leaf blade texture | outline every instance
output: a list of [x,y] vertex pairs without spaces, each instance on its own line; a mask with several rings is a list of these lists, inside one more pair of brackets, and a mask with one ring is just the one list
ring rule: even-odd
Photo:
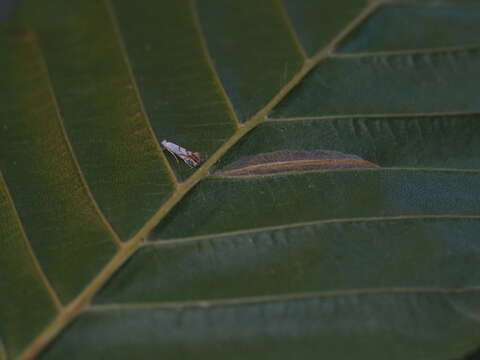
[[[310,0],[222,1],[216,0],[140,1],[111,0],[49,1],[39,7],[27,0],[18,2],[8,18],[0,20],[0,278],[0,359],[120,359],[164,357],[170,359],[310,359],[319,358],[462,359],[479,347],[480,274],[478,270],[480,211],[480,138],[478,100],[480,6],[473,0],[316,1]],[[204,164],[192,170],[162,151],[163,139],[201,153]]]

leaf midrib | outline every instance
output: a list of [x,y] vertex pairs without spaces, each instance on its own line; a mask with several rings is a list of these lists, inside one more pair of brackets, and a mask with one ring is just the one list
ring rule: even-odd
[[[293,89],[318,62],[329,56],[334,47],[341,41],[355,28],[359,25],[380,6],[389,0],[369,1],[366,6],[331,42],[312,57],[306,59],[300,71],[260,110],[249,120],[237,129],[233,135],[190,177],[184,182],[177,185],[174,193],[129,241],[124,243],[120,249],[109,262],[73,301],[65,307],[49,325],[33,341],[17,358],[21,360],[33,359],[48,344],[86,307],[90,306],[90,300],[96,293],[137,249],[142,240],[158,223],[195,185],[207,175],[211,167],[240,139],[259,124],[265,121],[268,113]],[[132,82],[136,84],[132,73],[128,64]],[[139,100],[143,105],[137,88]],[[126,51],[122,49],[126,59]],[[196,16],[194,9],[192,4],[192,10]],[[121,37],[118,43],[122,44]],[[116,35],[120,36],[117,30]],[[150,120],[146,117],[149,124]]]

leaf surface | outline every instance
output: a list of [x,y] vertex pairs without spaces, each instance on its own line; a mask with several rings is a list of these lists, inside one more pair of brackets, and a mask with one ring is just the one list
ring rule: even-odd
[[[170,359],[347,359],[460,359],[479,347],[480,277],[479,262],[480,196],[479,62],[480,6],[472,0],[323,1],[303,0],[228,1],[218,0],[140,1],[113,0],[49,1],[39,7],[25,0],[0,25],[0,338],[0,359],[123,359],[164,357]],[[162,150],[162,139],[201,153],[205,164],[193,170]],[[346,159],[380,167],[346,168],[318,165],[341,155]],[[237,168],[258,163],[265,171],[238,173]],[[298,164],[299,160],[316,163],[307,168]]]

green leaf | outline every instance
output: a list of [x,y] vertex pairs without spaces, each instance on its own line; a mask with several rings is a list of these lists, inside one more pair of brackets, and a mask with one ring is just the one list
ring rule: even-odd
[[[0,23],[0,353],[0,359],[317,359],[393,359],[449,360],[463,358],[479,347],[480,275],[477,265],[480,259],[480,122],[479,113],[480,4],[473,0],[249,0],[145,1],[110,0],[50,0],[41,5],[20,0],[10,18]],[[193,170],[162,150],[162,139],[202,154],[203,166]],[[345,166],[330,166],[334,161],[349,161]]]

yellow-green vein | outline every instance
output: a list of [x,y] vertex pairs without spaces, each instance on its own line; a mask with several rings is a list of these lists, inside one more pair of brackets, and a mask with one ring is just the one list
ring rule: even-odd
[[142,114],[150,134],[156,146],[163,163],[166,168],[170,178],[175,186],[178,184],[178,180],[177,176],[171,167],[169,162],[165,155],[163,149],[158,140],[152,127],[151,122],[144,105],[138,85],[135,79],[132,67],[120,29],[115,12],[114,8],[110,0],[103,0],[108,13],[115,33],[117,37],[118,45],[124,58],[131,82],[141,109]]
[[6,182],[1,171],[0,172],[0,186],[4,188],[5,193],[7,197],[8,203],[16,219],[24,241],[25,247],[31,259],[31,261],[48,293],[57,311],[61,311],[63,307],[58,295],[47,277],[44,272],[39,262],[29,241],[21,219],[15,206],[14,202],[12,198]]
[[132,303],[99,305],[91,306],[87,311],[106,311],[142,309],[149,309],[168,308],[173,309],[189,307],[196,307],[209,308],[223,306],[240,305],[260,303],[283,302],[322,298],[374,295],[397,294],[428,294],[439,295],[466,294],[480,291],[480,286],[470,286],[472,287],[454,288],[426,287],[396,287],[374,288],[366,288],[342,290],[329,290],[283,294],[256,296],[238,298],[216,299],[210,299],[186,301]]
[[262,227],[245,230],[241,230],[210,234],[193,236],[181,238],[150,240],[142,243],[142,247],[170,245],[177,243],[185,243],[199,241],[209,240],[228,237],[251,235],[263,232],[267,232],[311,226],[336,223],[372,223],[386,221],[434,220],[480,220],[480,215],[457,215],[453,214],[443,215],[426,215],[421,214],[417,215],[406,215],[392,216],[370,217],[339,218],[323,220],[319,220],[278,225],[266,227]]
[[237,118],[233,105],[230,100],[223,85],[213,62],[206,43],[204,34],[198,16],[198,12],[196,9],[195,0],[189,0],[190,9],[192,14],[193,24],[197,32],[203,53],[215,83],[219,89],[226,103],[229,110],[231,120],[237,128],[244,125]]
[[103,213],[94,197],[82,171],[65,128],[62,115],[57,100],[51,79],[47,64],[46,64],[42,49],[37,37],[35,35],[33,42],[37,53],[40,60],[40,64],[45,75],[45,79],[51,100],[54,106],[58,123],[65,143],[82,185],[87,196],[94,208],[103,225],[108,229],[113,241],[117,247],[121,247],[122,243],[119,237]]
[[292,38],[296,44],[297,48],[302,55],[304,59],[308,59],[308,56],[298,37],[298,35],[292,24],[289,16],[285,8],[285,6],[282,0],[276,0],[276,3],[279,9],[281,15],[286,25],[286,26],[290,33]]
[[239,140],[256,126],[264,121],[267,115],[305,76],[319,61],[326,57],[337,44],[351,31],[376,10],[380,3],[372,3],[367,6],[352,22],[323,49],[305,63],[299,72],[267,103],[265,107],[256,113],[244,126],[237,128],[236,132],[190,177],[185,182],[178,185],[174,193],[145,224],[117,253],[85,289],[80,293],[78,297],[67,306],[52,323],[47,326],[44,330],[24,351],[19,357],[20,360],[32,359],[62,330],[75,318],[78,313],[88,306],[92,297],[135,251],[143,239],[166,214],[202,179],[207,175],[211,167]]

